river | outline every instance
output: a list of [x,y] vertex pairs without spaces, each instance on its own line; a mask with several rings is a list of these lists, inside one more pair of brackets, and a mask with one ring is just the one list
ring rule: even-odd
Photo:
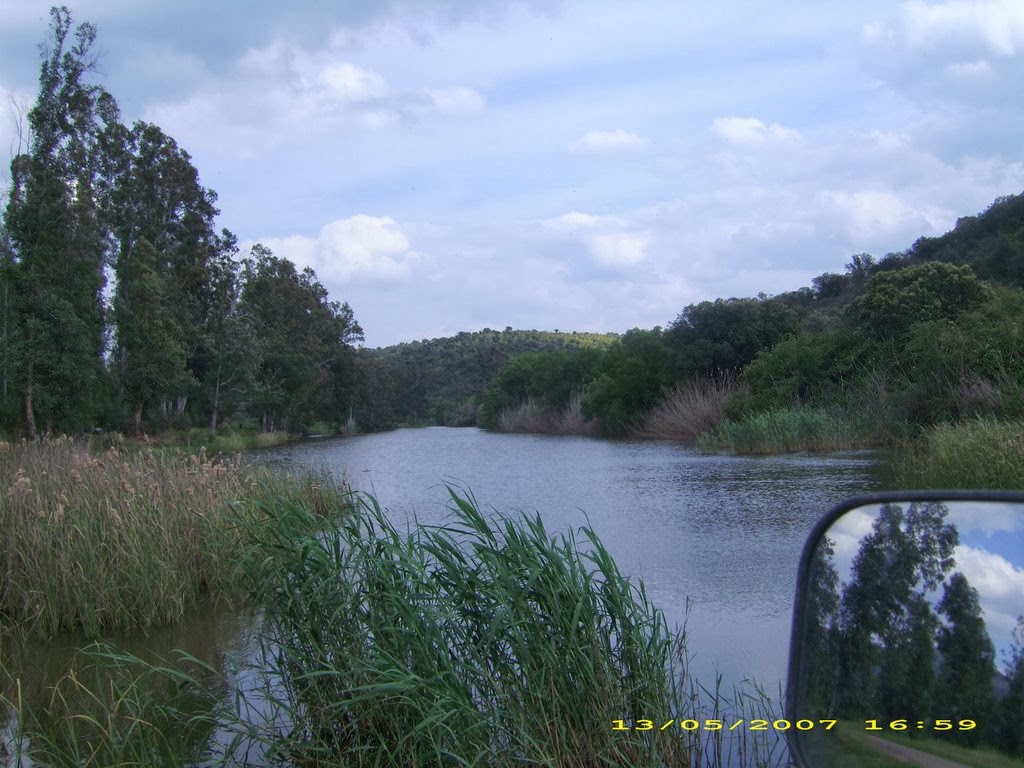
[[726,684],[752,678],[774,691],[784,678],[797,563],[803,542],[816,519],[844,497],[882,489],[888,470],[881,454],[862,451],[818,455],[796,454],[768,457],[706,456],[689,447],[661,441],[611,440],[580,437],[497,434],[470,428],[402,429],[368,436],[314,440],[260,452],[257,460],[294,469],[327,469],[360,490],[370,492],[397,518],[437,524],[447,516],[448,485],[472,492],[482,507],[499,516],[539,513],[550,531],[567,531],[588,524],[601,538],[624,574],[643,580],[654,603],[664,611],[671,624],[686,625],[691,672],[703,683],[721,674]]

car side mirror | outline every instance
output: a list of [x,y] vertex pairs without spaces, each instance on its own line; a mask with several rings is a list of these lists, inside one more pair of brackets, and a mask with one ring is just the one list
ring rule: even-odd
[[1024,492],[947,491],[879,494],[854,498],[837,506],[818,523],[806,543],[800,563],[792,632],[786,706],[791,757],[796,765],[835,768],[842,766],[924,764],[921,753],[937,754],[954,763],[970,763],[968,753],[986,749],[1024,758]]

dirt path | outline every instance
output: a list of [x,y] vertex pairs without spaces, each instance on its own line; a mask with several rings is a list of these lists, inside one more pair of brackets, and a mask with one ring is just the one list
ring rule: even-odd
[[871,735],[865,735],[864,738],[876,749],[895,759],[903,761],[919,768],[969,768],[968,766],[939,757]]

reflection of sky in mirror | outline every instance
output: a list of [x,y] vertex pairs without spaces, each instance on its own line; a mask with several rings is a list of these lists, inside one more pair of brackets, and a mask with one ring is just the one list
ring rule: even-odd
[[[947,520],[957,525],[961,543],[956,549],[954,571],[960,571],[978,593],[987,627],[997,650],[997,664],[1001,667],[1018,616],[1024,613],[1024,510],[1020,504],[993,502],[949,502]],[[834,523],[825,534],[835,543],[834,563],[841,582],[846,584],[862,538],[870,532],[880,507],[872,506],[851,510]],[[942,596],[941,589],[931,597],[937,602]]]

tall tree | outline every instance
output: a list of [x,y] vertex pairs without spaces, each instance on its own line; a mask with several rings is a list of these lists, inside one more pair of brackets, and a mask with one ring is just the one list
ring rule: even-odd
[[1010,650],[1005,659],[1004,675],[1007,681],[1007,691],[998,704],[995,729],[996,743],[1003,751],[1018,757],[1024,757],[1024,728],[1020,727],[1024,719],[1024,616],[1019,616],[1013,633]]
[[854,558],[850,582],[844,586],[841,602],[842,637],[840,675],[841,691],[841,711],[845,714],[862,714],[866,707],[881,712],[879,669],[884,667],[926,690],[931,686],[932,668],[926,657],[934,652],[934,633],[937,625],[925,596],[940,584],[953,565],[953,551],[959,540],[957,529],[946,521],[947,508],[939,503],[910,503],[905,509],[896,503],[883,506]]
[[348,305],[329,301],[325,290],[310,267],[299,272],[291,261],[274,256],[268,247],[256,244],[245,263],[240,308],[255,328],[261,361],[251,405],[261,415],[264,430],[295,429],[317,416],[338,420],[344,414],[318,412],[318,405],[322,406],[322,392],[337,386],[331,377],[340,356],[348,355],[353,344],[362,339],[362,331]]
[[[951,719],[969,718],[987,724],[993,705],[993,680],[996,672],[994,646],[986,628],[978,594],[963,574],[956,572],[950,578],[937,609],[946,621],[939,630],[937,643],[940,659],[937,699],[942,715]],[[963,740],[976,743],[981,731],[962,734]]]
[[94,47],[96,28],[84,22],[73,32],[68,8],[51,8],[51,41],[43,46],[38,99],[28,114],[29,131],[28,152],[13,158],[11,190],[4,217],[12,251],[7,267],[9,282],[10,332],[7,338],[26,432],[33,437],[39,429],[77,431],[92,425],[102,408],[97,394],[105,388],[103,360],[105,338],[103,291],[107,233],[102,212],[99,139],[105,125],[117,121],[116,103],[100,86],[87,82],[88,75],[95,71]]
[[[117,305],[121,310],[115,318],[118,340],[116,369],[122,383],[137,376],[126,367],[130,358],[138,361],[147,357],[184,355],[188,376],[166,378],[164,384],[174,387],[151,395],[162,399],[165,410],[170,400],[181,414],[191,390],[200,384],[210,362],[211,325],[223,326],[224,299],[225,261],[233,256],[236,244],[229,232],[218,238],[214,228],[216,194],[202,186],[190,156],[157,126],[137,121],[130,130],[119,124],[110,126],[103,136],[112,181],[111,190],[110,222],[116,242]],[[161,312],[172,321],[159,337],[138,337],[134,343],[147,345],[147,350],[129,349],[125,335],[118,330],[136,308],[124,301],[122,286],[133,281],[133,274],[139,269],[151,273],[146,276],[163,304]],[[147,257],[138,256],[141,243],[147,243]],[[157,343],[167,345],[163,352]]]
[[185,368],[184,335],[167,299],[166,283],[158,275],[158,253],[146,238],[137,241],[131,261],[120,266],[118,288],[114,303],[117,341],[115,355],[121,364],[120,377],[124,398],[131,411],[131,430],[137,436],[141,434],[144,408],[171,393],[182,391],[190,378]]

